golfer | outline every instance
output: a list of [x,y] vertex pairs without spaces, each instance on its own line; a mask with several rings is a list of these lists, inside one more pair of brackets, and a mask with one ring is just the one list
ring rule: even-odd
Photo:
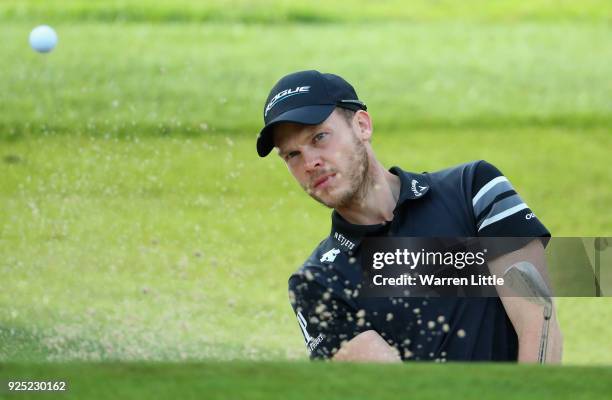
[[[402,297],[377,298],[361,296],[360,242],[370,236],[427,237],[527,237],[524,245],[489,262],[491,270],[523,262],[532,265],[546,277],[544,247],[550,234],[497,168],[483,160],[468,163],[432,173],[407,172],[399,167],[385,168],[377,158],[371,144],[373,129],[372,118],[350,84],[337,75],[310,70],[293,73],[284,77],[272,88],[264,107],[264,126],[257,139],[257,153],[263,158],[276,147],[294,178],[313,199],[332,209],[330,234],[314,250],[308,259],[289,279],[289,297],[311,358],[341,361],[392,362],[414,360],[470,360],[536,362],[542,333],[542,306],[519,297],[432,297],[428,298]],[[561,335],[553,308],[548,335],[546,362],[558,362],[561,358]],[[410,138],[407,134],[405,154],[410,155]]]

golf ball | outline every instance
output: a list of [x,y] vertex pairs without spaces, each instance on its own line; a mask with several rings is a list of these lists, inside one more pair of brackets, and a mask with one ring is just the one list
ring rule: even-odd
[[50,52],[56,46],[58,39],[57,35],[53,28],[46,25],[42,25],[37,27],[32,30],[29,36],[29,42],[31,46],[35,51],[43,53]]

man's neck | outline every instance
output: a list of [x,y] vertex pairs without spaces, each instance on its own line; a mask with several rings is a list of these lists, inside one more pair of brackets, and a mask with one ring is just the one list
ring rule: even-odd
[[359,198],[344,207],[335,208],[336,210],[344,219],[353,224],[362,225],[372,225],[387,222],[393,220],[393,212],[396,206],[399,196],[401,184],[399,177],[391,173],[382,166],[377,160],[373,160],[370,164],[370,169],[364,192]]

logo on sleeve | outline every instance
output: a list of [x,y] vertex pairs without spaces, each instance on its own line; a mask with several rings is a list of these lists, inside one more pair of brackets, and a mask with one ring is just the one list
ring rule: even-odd
[[305,343],[311,352],[315,350],[318,345],[322,342],[326,335],[320,334],[315,338],[314,338],[309,334],[306,328],[307,327],[307,323],[301,312],[297,311],[297,318],[304,337]]
[[334,262],[337,256],[340,252],[340,250],[336,248],[334,248],[324,253],[320,260],[320,262]]

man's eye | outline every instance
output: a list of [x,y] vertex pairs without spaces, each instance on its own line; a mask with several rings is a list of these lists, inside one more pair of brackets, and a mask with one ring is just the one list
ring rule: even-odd
[[316,142],[317,142],[323,139],[327,134],[326,132],[322,132],[315,135],[314,140]]
[[286,155],[286,160],[288,160],[296,156],[297,156],[298,153],[296,152],[291,152]]

